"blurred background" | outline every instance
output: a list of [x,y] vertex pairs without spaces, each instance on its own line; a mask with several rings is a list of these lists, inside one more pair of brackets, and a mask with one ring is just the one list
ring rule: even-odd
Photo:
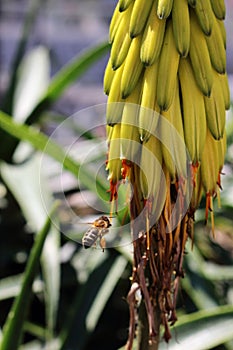
[[[69,171],[63,171],[56,161],[24,144],[18,146],[15,158],[11,158],[7,140],[0,134],[1,163],[0,172],[0,329],[4,325],[13,300],[19,293],[25,268],[34,240],[34,234],[40,230],[54,199],[60,199],[62,204],[54,221],[55,225],[49,234],[40,263],[40,268],[34,280],[30,306],[23,327],[23,338],[20,350],[48,349],[79,350],[113,350],[121,348],[127,340],[129,315],[126,297],[130,286],[131,264],[131,249],[129,245],[114,246],[103,253],[100,248],[84,250],[80,244],[84,230],[79,221],[86,223],[94,220],[102,211],[109,212],[108,196],[103,194],[108,187],[107,175],[103,166],[106,156],[104,121],[104,111],[102,107],[86,108],[105,103],[107,99],[103,92],[102,81],[108,54],[107,50],[98,56],[95,51],[93,62],[77,74],[77,79],[67,81],[67,76],[60,74],[65,67],[70,67],[71,60],[80,63],[79,58],[108,40],[109,22],[117,1],[109,0],[2,0],[0,4],[0,104],[3,111],[13,116],[16,121],[25,122],[27,116],[33,114],[36,125],[44,134],[53,139],[80,162],[91,152],[83,173],[84,180],[78,179]],[[188,244],[185,265],[186,276],[182,283],[178,306],[178,314],[181,321],[174,330],[174,340],[168,349],[183,349],[187,347],[176,347],[189,333],[193,333],[193,344],[199,339],[198,345],[188,344],[190,349],[203,350],[203,338],[207,349],[233,349],[233,329],[228,317],[233,315],[233,184],[233,120],[231,107],[227,114],[228,149],[224,171],[221,209],[216,204],[215,217],[215,239],[211,234],[211,230],[204,225],[204,199],[196,216],[195,243],[193,250]],[[227,67],[232,97],[233,89],[233,2],[226,0],[227,14],[226,21],[227,39]],[[58,73],[64,80],[64,88],[49,105],[42,108],[35,115],[34,110],[53,79]],[[97,169],[103,191],[101,201],[85,178]],[[120,208],[127,224],[127,213],[124,208],[126,200],[122,189]],[[209,324],[204,338],[203,330]],[[122,242],[126,243],[123,235]]]
[[[28,47],[32,47],[36,45],[44,45],[50,50],[51,64],[51,74],[53,74],[66,63],[82,50],[100,42],[108,38],[108,28],[109,22],[117,1],[115,0],[100,0],[96,1],[86,0],[70,0],[66,1],[62,0],[42,0],[39,9],[39,13],[34,27],[31,33]],[[1,90],[8,77],[15,49],[21,34],[22,24],[30,2],[25,0],[12,0],[6,1],[2,0],[0,6],[1,21],[0,24],[0,68],[1,78],[0,76]],[[105,102],[106,100],[102,93],[102,81],[104,69],[107,59],[108,58],[104,58],[81,79],[78,83],[66,96],[66,102],[70,105],[65,112],[72,113],[76,112],[78,108],[89,106],[93,103]],[[233,41],[231,40],[233,33],[233,3],[229,0],[225,0],[227,12],[225,24],[227,32],[227,64],[228,74],[233,73],[233,62],[232,58],[233,50]],[[65,108],[62,100],[61,105]]]
[[[40,1],[36,22],[30,34],[30,39],[27,46],[31,48],[37,45],[45,45],[49,50],[51,62],[51,75],[55,74],[60,68],[81,51],[105,40],[108,38],[108,25],[115,6],[116,2],[111,0],[85,1],[73,0],[69,1],[56,0]],[[21,0],[17,1],[6,1],[2,0],[0,7],[1,20],[0,25],[0,56],[1,90],[8,79],[15,50],[21,34],[22,25],[26,14],[30,6],[30,2]],[[79,109],[97,103],[101,103],[107,101],[102,91],[102,83],[104,68],[107,61],[106,56],[86,73],[84,77],[76,84],[66,92],[65,100],[59,101],[59,111],[70,114],[75,112]]]

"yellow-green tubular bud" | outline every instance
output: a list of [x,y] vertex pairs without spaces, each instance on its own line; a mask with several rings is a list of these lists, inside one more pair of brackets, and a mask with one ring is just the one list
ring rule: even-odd
[[109,94],[111,87],[112,82],[114,77],[115,72],[114,71],[112,68],[111,59],[109,59],[108,63],[105,70],[103,84],[104,88],[104,92],[106,95],[110,95]]
[[153,194],[154,182],[156,183],[156,186],[158,186],[157,191],[159,190],[160,176],[162,165],[162,158],[161,145],[159,140],[155,136],[151,135],[151,136],[147,143],[143,144],[142,148],[140,164],[140,184],[144,199],[148,199]]
[[229,88],[228,77],[226,73],[224,74],[218,75],[218,78],[221,85],[221,90],[224,98],[225,108],[226,110],[230,109],[230,92]]
[[184,135],[186,145],[193,164],[199,163],[201,157],[205,142],[206,136],[206,117],[205,112],[204,97],[198,87],[195,80],[193,72],[192,67],[188,58],[180,60],[179,70],[178,72],[181,89],[182,97],[182,111],[183,115]]
[[122,17],[122,15],[119,11],[119,4],[116,5],[118,6],[116,6],[113,14],[112,17],[109,29],[109,42],[112,43],[114,39],[116,33]]
[[[121,85],[122,73],[124,68],[124,64],[115,72],[114,77],[111,86],[109,94],[107,106],[106,111],[106,116],[107,124],[109,125],[113,125],[119,123],[120,123],[123,109],[124,105],[123,101],[124,102],[121,98],[120,83]],[[120,103],[117,102],[122,102]]]
[[189,53],[194,73],[196,81],[199,87],[204,95],[208,96],[210,95],[213,81],[213,72],[212,68],[208,49],[204,34],[201,29],[197,21],[197,19],[193,11],[190,11],[190,28],[191,32],[190,49]]
[[179,93],[179,89],[178,78],[175,89],[175,94],[171,106],[167,112],[163,112],[160,117],[159,124],[159,132],[164,163],[168,170],[170,174],[172,181],[176,180],[177,176],[180,177],[186,178],[187,174],[187,163],[188,161],[186,153],[186,147],[184,137],[182,118]]
[[225,19],[226,9],[224,0],[210,0],[213,11],[216,17],[220,20],[221,20]]
[[157,91],[157,102],[161,110],[167,110],[171,105],[174,94],[177,74],[180,56],[176,48],[174,39],[172,25],[171,21],[167,23],[167,25],[163,45],[161,50],[161,54],[158,63],[158,68]]
[[192,7],[194,8],[196,5],[196,0],[188,0],[188,4]]
[[182,57],[186,57],[189,51],[190,41],[190,28],[189,9],[188,5],[187,0],[174,0],[173,2],[172,15],[172,19],[174,38],[176,46],[178,51]]
[[226,134],[226,130],[224,130],[224,133],[222,138],[217,142],[218,148],[218,153],[219,167],[219,171],[221,171],[224,165],[224,163],[226,152],[227,145]]
[[214,73],[214,79],[211,93],[210,97],[204,97],[207,125],[213,137],[217,140],[218,140],[223,137],[223,135],[225,127],[225,105],[224,98],[222,90],[221,82],[220,81],[219,76],[220,75],[215,72]]
[[219,26],[219,29],[221,33],[222,38],[224,45],[225,50],[226,48],[226,29],[224,23],[224,21],[220,20],[217,19],[217,22]]
[[131,4],[129,8],[123,13],[122,14],[122,18],[116,32],[113,43],[112,42],[111,55],[112,68],[115,70],[123,63],[128,53],[129,48],[132,40],[129,35],[129,25],[132,8],[133,4]]
[[158,65],[156,62],[151,66],[147,67],[144,74],[142,85],[142,89],[141,106],[139,116],[139,129],[140,137],[141,141],[147,142],[151,134],[153,134],[155,131],[159,117],[159,108],[156,102],[156,98],[157,92],[156,93],[157,81],[158,69]]
[[210,0],[198,0],[196,3],[195,10],[198,20],[199,23],[202,30],[206,35],[210,35],[212,28],[214,15],[210,2]]
[[156,0],[154,3],[148,19],[146,27],[142,38],[142,42],[140,54],[141,61],[142,61],[144,65],[151,65],[155,62],[156,62],[160,54],[164,36],[166,21],[165,19],[159,19],[156,14]]
[[201,160],[201,164],[200,166],[202,182],[205,192],[210,194],[211,195],[215,194],[217,189],[217,185],[219,169],[219,165],[217,141],[215,140],[208,129],[207,130],[206,139],[205,143]]
[[157,11],[157,15],[159,19],[167,19],[170,14],[172,9],[173,1],[174,0],[158,0]]
[[112,137],[113,131],[113,127],[108,125],[106,125],[106,129],[107,139],[108,145],[110,142]]
[[[169,129],[168,130],[166,129],[167,123],[163,121],[166,119],[169,123],[169,119],[171,118],[170,112],[170,108],[169,111],[165,112],[161,115],[162,123],[160,123],[159,128],[159,132],[162,139],[161,146],[162,151],[163,161],[169,173],[171,180],[172,184],[177,179],[177,175],[176,166],[174,158],[174,153],[172,148],[168,147],[167,146],[169,142],[172,139],[169,139],[170,135],[168,136],[167,131],[168,133]],[[170,151],[171,152],[172,150],[173,154],[171,155]]]
[[137,36],[141,33],[144,28],[152,6],[153,2],[153,0],[135,0],[130,21],[130,30],[129,28],[131,38],[133,38]]
[[225,73],[226,67],[226,52],[220,28],[216,18],[214,16],[212,31],[210,36],[206,37],[206,40],[209,52],[210,59],[213,67],[217,72],[221,74]]
[[124,11],[130,6],[133,1],[134,3],[134,0],[119,0],[119,11],[122,12]]
[[121,131],[120,135],[121,139],[122,155],[126,159],[138,164],[137,156],[139,151],[140,146],[140,139],[138,129],[138,117],[140,105],[139,106],[141,95],[141,81],[139,81],[137,85],[129,97],[125,101],[122,117],[121,126]]
[[157,138],[152,135],[147,143],[144,143],[142,147],[140,166],[140,186],[144,201],[149,199],[151,207],[151,213],[154,218],[158,219],[164,206],[166,194],[166,185],[163,172],[162,165],[162,157],[161,146],[160,142]]
[[141,35],[132,40],[126,59],[124,64],[124,68],[121,81],[121,94],[123,99],[127,98],[131,93],[135,87],[138,81],[143,69],[143,65],[140,59]]
[[120,135],[121,125],[117,124],[112,127],[111,143],[110,141],[109,147],[108,160],[106,169],[109,171],[109,178],[115,185],[121,178],[121,171],[122,163],[120,157],[121,159],[121,144]]

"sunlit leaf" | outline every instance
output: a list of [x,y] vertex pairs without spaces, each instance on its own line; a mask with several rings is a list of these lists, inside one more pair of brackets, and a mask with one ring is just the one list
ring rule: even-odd
[[[41,342],[37,340],[33,341],[31,341],[25,344],[20,346],[19,350],[40,350],[44,349],[43,342]],[[46,343],[46,350],[58,350],[60,349],[60,345],[58,340],[54,339],[56,340],[53,340],[48,343]]]
[[15,121],[23,123],[34,108],[40,100],[44,94],[46,90],[49,83],[50,77],[50,63],[48,51],[45,47],[39,46],[29,51],[22,61],[18,69],[17,79],[14,96],[13,105],[13,109],[12,113]]
[[[11,276],[4,278],[3,277],[0,281],[0,301],[14,297],[16,297],[19,293],[21,289],[23,278],[23,273],[18,275]],[[37,279],[35,279],[32,288],[34,293],[42,292],[43,290],[43,284],[41,280]]]

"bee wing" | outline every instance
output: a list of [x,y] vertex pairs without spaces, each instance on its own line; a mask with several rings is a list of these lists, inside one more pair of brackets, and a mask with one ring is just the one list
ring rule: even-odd
[[78,225],[93,225],[93,222],[78,222]]

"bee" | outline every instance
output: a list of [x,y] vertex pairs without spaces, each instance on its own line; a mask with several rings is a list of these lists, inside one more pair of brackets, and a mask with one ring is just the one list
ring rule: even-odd
[[108,217],[106,216],[101,216],[92,223],[91,222],[92,227],[90,227],[84,235],[82,239],[82,244],[85,249],[89,248],[94,245],[96,246],[97,239],[101,240],[100,241],[100,247],[102,248],[103,252],[106,245],[106,244],[105,240],[103,236],[109,232],[108,227],[112,226]]

